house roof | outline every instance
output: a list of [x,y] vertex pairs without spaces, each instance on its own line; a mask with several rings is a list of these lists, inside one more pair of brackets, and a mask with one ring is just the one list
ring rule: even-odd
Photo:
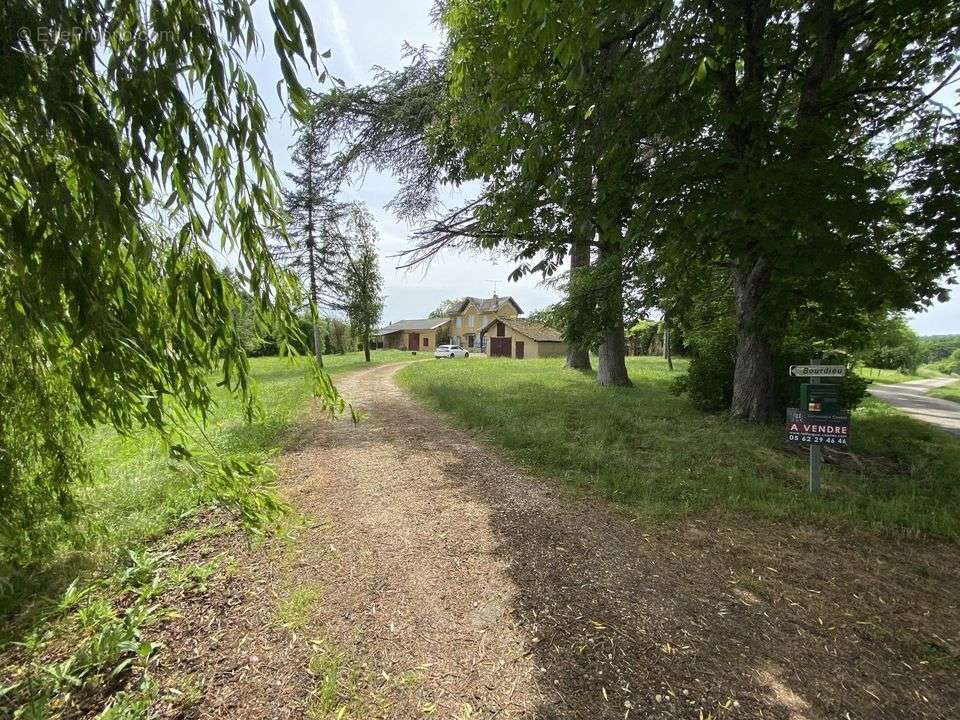
[[495,312],[508,303],[512,303],[518,314],[522,314],[523,311],[515,300],[511,296],[503,297],[481,298],[468,296],[463,299],[456,312],[460,315],[471,302],[482,312]]
[[502,322],[507,326],[520,333],[538,342],[564,342],[561,333],[556,329],[537,322],[522,319],[508,318],[501,318],[492,320],[480,331],[484,333],[497,322]]
[[397,332],[406,331],[433,330],[449,322],[449,318],[444,317],[442,318],[434,318],[403,320],[391,324],[376,331],[376,335],[385,335]]

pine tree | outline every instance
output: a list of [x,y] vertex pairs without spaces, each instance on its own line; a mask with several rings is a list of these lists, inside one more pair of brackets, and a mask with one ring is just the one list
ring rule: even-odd
[[308,307],[313,330],[313,346],[317,362],[322,366],[323,341],[320,326],[320,307],[334,307],[342,290],[343,257],[338,235],[338,224],[347,207],[336,199],[339,181],[327,160],[328,147],[321,133],[317,113],[311,113],[303,124],[298,127],[291,160],[296,169],[286,174],[289,185],[282,191],[287,218],[289,241],[274,244],[271,249],[276,260],[300,278],[308,292]]

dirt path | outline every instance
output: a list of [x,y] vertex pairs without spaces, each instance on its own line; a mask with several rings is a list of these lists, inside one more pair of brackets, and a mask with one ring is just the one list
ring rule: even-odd
[[[191,672],[212,678],[199,717],[335,717],[380,718],[837,718],[948,718],[960,712],[960,583],[955,546],[892,541],[781,524],[710,519],[647,527],[603,503],[522,473],[488,447],[413,401],[392,382],[398,366],[381,366],[338,380],[339,389],[369,415],[361,426],[318,420],[285,457],[281,472],[286,492],[308,521],[291,550],[247,555],[223,602],[211,610],[208,597],[185,615]],[[270,608],[299,594],[311,598],[302,627],[277,628]],[[336,688],[325,686],[332,664]],[[221,628],[211,642],[209,627]]]
[[952,548],[897,547],[785,526],[717,527],[708,522],[687,523],[676,529],[643,528],[589,498],[570,499],[554,484],[526,477],[497,454],[413,402],[393,383],[394,366],[363,371],[339,382],[342,391],[369,415],[361,426],[323,423],[290,454],[284,469],[299,508],[325,520],[327,536],[316,579],[325,589],[320,618],[352,653],[389,676],[416,670],[420,679],[394,692],[389,717],[412,717],[426,706],[449,718],[470,707],[483,717],[689,717],[738,709],[741,716],[788,717],[945,717],[960,706],[957,664],[960,587]]
[[927,393],[932,389],[956,383],[956,378],[932,378],[889,385],[879,384],[871,385],[869,389],[870,394],[893,405],[912,417],[936,426],[956,436],[960,436],[960,404],[945,399],[927,396]]

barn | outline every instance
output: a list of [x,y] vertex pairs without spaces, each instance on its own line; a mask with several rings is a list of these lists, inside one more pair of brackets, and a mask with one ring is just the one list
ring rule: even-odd
[[559,331],[541,323],[515,318],[497,318],[483,327],[481,332],[489,357],[510,357],[518,359],[560,357],[565,356],[568,348]]
[[376,331],[375,336],[379,347],[390,349],[431,351],[444,341],[448,335],[450,318],[428,318],[422,319],[406,320],[394,323]]

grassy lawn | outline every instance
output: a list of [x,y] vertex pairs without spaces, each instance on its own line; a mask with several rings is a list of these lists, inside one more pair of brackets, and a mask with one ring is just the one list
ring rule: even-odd
[[922,366],[917,369],[916,374],[908,374],[895,370],[866,367],[858,367],[855,372],[862,377],[877,383],[884,384],[896,384],[914,380],[941,377],[944,375],[930,366]]
[[[147,431],[124,437],[105,426],[90,433],[86,447],[96,480],[80,494],[86,510],[81,520],[83,539],[64,543],[62,551],[43,568],[31,568],[28,575],[0,579],[0,617],[38,595],[61,588],[78,575],[105,573],[127,558],[128,550],[150,540],[210,499],[192,475],[177,471],[169,460],[157,435]],[[275,455],[291,437],[290,430],[310,405],[312,389],[308,362],[303,359],[268,357],[250,360],[264,416],[250,425],[244,421],[240,404],[222,388],[216,388],[217,405],[205,434],[218,453],[231,458],[264,459]],[[333,377],[366,366],[362,353],[325,356],[325,367]],[[409,359],[409,352],[381,350],[372,352],[372,365]]]
[[928,394],[931,396],[949,400],[960,403],[960,380],[954,384],[931,390]]
[[428,404],[452,414],[460,424],[476,429],[528,469],[579,486],[592,488],[648,517],[671,518],[713,510],[750,513],[769,518],[813,520],[834,525],[855,525],[879,530],[934,535],[960,541],[960,441],[911,419],[871,397],[856,411],[852,426],[852,451],[858,456],[824,468],[824,491],[818,498],[806,494],[807,464],[805,455],[784,444],[781,427],[757,427],[695,410],[686,399],[669,393],[672,374],[660,358],[628,358],[632,389],[597,388],[591,375],[563,369],[560,360],[491,360],[475,362],[413,364],[399,372],[400,382]]

